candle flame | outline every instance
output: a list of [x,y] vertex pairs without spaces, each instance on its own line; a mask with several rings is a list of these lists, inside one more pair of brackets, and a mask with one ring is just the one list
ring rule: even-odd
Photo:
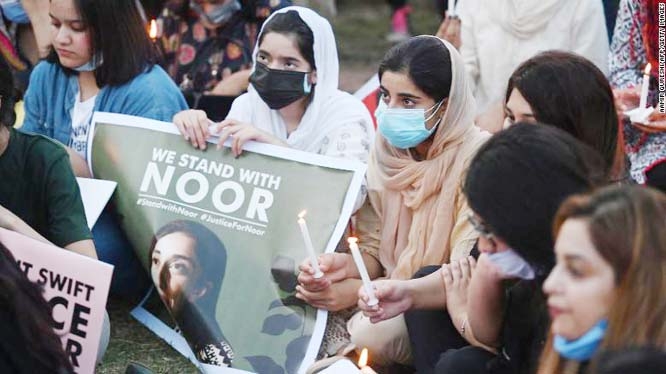
[[151,39],[155,40],[157,37],[157,26],[155,18],[150,21],[149,35]]
[[368,350],[367,348],[363,348],[359,358],[358,365],[361,368],[367,366],[368,362]]
[[303,219],[305,216],[307,212],[308,211],[304,210],[302,211],[298,214],[298,218],[301,219]]
[[644,73],[645,75],[649,75],[651,70],[651,65],[649,62],[645,67]]
[[358,238],[354,237],[350,237],[347,239],[349,244],[356,243],[358,242]]

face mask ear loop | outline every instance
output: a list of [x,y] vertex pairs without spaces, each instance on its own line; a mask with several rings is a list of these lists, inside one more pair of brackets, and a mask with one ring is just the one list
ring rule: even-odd
[[310,94],[312,89],[312,85],[309,81],[309,75],[310,73],[304,75],[304,81],[303,83],[304,87],[303,87],[305,95],[306,94]]
[[[427,118],[426,117],[425,122],[427,122],[432,119],[432,118],[437,112],[441,107],[446,98],[444,98],[438,103],[437,103],[427,110],[428,111],[429,111],[433,110],[432,114]],[[434,107],[434,111],[433,109]]]

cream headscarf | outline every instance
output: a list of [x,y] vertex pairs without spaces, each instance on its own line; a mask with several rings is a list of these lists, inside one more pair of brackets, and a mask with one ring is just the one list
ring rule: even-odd
[[[379,214],[381,225],[380,231],[379,258],[389,277],[396,279],[408,279],[422,266],[447,263],[449,259],[451,250],[450,235],[455,223],[456,203],[462,176],[469,160],[489,135],[474,126],[475,105],[461,56],[451,44],[442,40],[451,55],[452,82],[448,99],[448,105],[425,160],[415,161],[407,151],[393,147],[378,133],[369,161],[368,174],[368,189],[370,201]],[[443,70],[450,68],[442,65]]]
[[518,38],[525,39],[530,38],[536,32],[543,29],[553,17],[557,11],[557,7],[569,7],[570,1],[564,0],[494,0],[487,3],[493,9],[491,14],[496,14],[498,22],[508,32],[514,35]]
[[[329,22],[312,10],[296,6],[290,6],[274,12],[263,24],[268,25],[272,18],[277,14],[295,11],[311,30],[314,37],[313,49],[317,75],[317,82],[314,88],[314,95],[297,129],[287,137],[286,127],[278,110],[271,110],[258,94],[251,83],[247,92],[236,99],[227,117],[251,124],[285,141],[291,148],[314,153],[321,149],[323,139],[334,130],[345,124],[360,123],[364,126],[367,134],[371,135],[375,133],[370,114],[360,100],[345,92],[338,90],[339,76],[339,66],[337,49],[334,34]],[[255,64],[259,45],[259,37],[252,56]],[[372,135],[368,139],[372,143]]]

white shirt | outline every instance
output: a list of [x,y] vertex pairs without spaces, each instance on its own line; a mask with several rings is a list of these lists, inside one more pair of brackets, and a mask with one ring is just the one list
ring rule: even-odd
[[85,159],[87,159],[87,148],[88,132],[92,117],[95,101],[97,94],[82,102],[80,99],[80,91],[76,97],[74,106],[71,113],[72,123],[72,129],[69,147],[70,147]]
[[457,12],[461,20],[461,53],[465,63],[465,67],[473,83],[478,113],[483,113],[492,104],[499,101],[504,101],[508,80],[513,72],[521,63],[542,51],[557,49],[577,53],[591,60],[604,74],[608,73],[607,61],[609,48],[602,4],[601,0],[569,0],[559,1],[548,21],[538,31],[531,33],[531,37],[524,39],[508,31],[498,19],[502,12],[497,9],[505,2],[513,2],[516,7],[529,7],[544,0],[460,0],[457,5]]

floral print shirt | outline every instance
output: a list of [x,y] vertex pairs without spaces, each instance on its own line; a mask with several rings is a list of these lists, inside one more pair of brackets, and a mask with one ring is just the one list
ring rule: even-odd
[[252,61],[251,55],[256,41],[256,37],[263,21],[275,10],[291,5],[291,0],[257,0],[253,20],[244,9],[238,12],[226,23],[215,29],[209,29],[204,26],[196,12],[190,9],[184,12],[175,8],[182,8],[182,1],[169,1],[158,19],[158,30],[162,31],[159,37],[159,44],[164,54],[166,67],[169,74],[184,91],[204,92],[213,89],[218,82],[235,72],[251,67]]

